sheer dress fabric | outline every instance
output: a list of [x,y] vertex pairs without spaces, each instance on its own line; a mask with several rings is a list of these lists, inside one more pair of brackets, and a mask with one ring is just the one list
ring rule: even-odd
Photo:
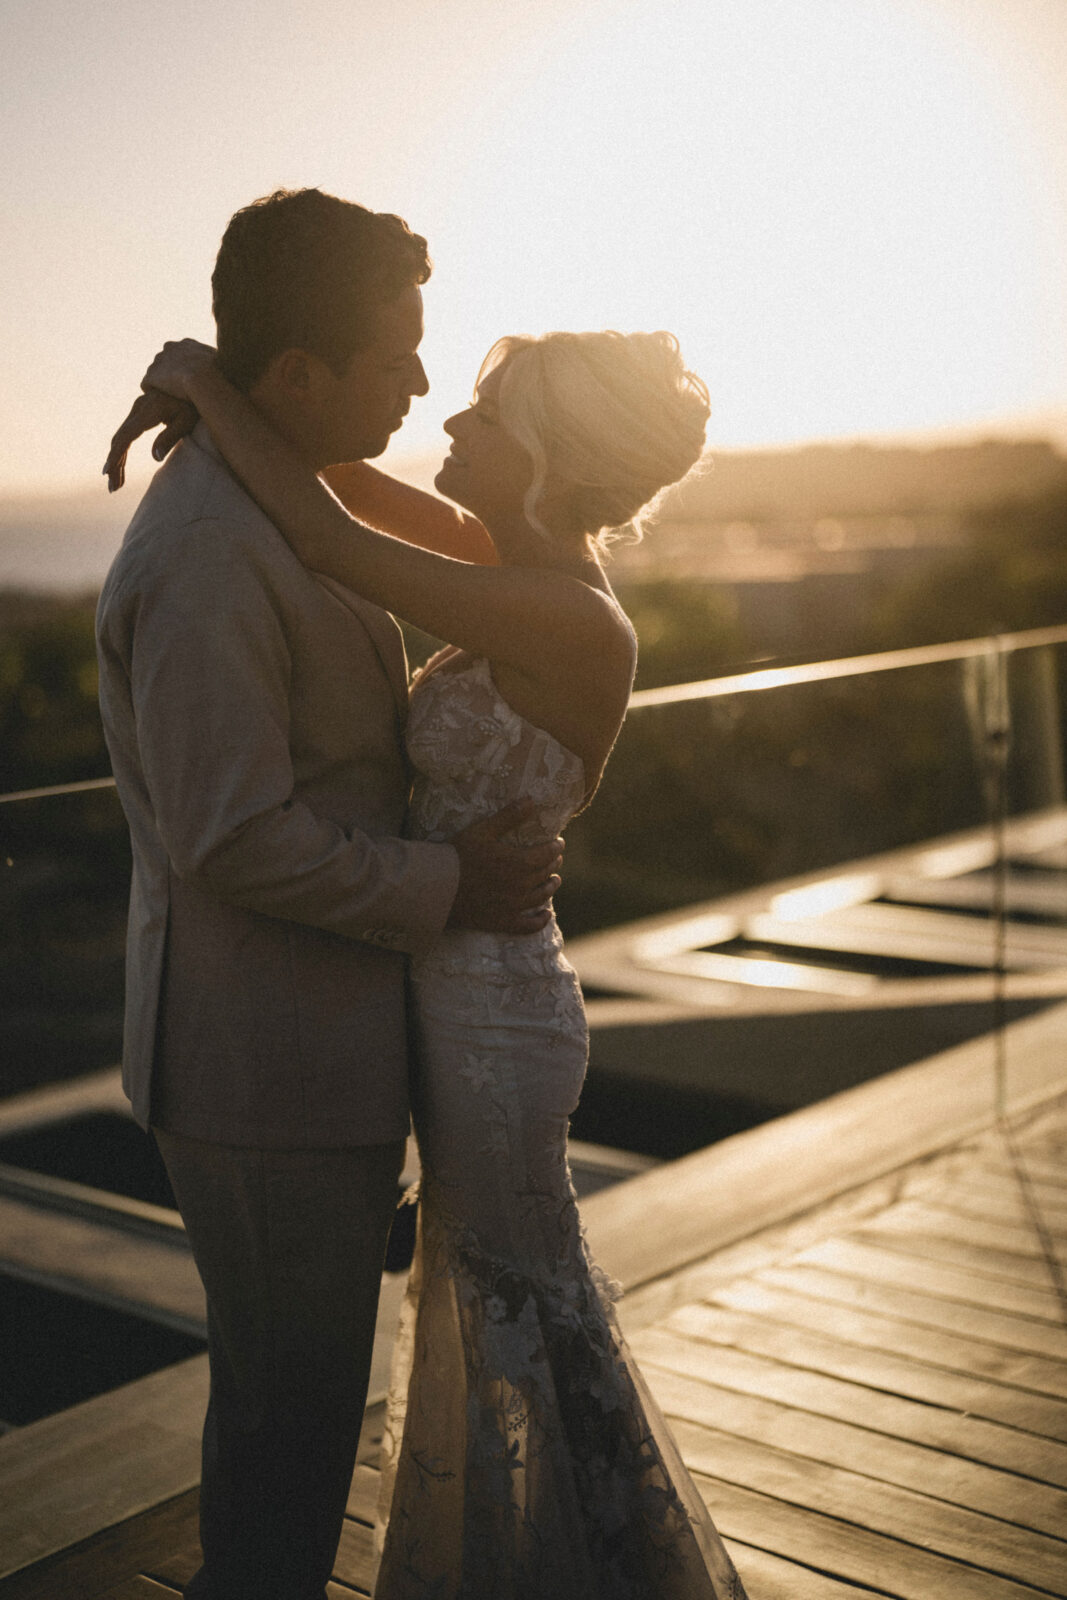
[[[376,1600],[743,1600],[744,1590],[619,1331],[612,1305],[614,1289],[587,1254],[566,1159],[567,1122],[577,1103],[587,1063],[587,1032],[580,991],[554,921],[539,934],[521,938],[449,931],[412,969],[417,1071],[413,1103],[422,1164],[418,1242],[395,1351],[383,1451]],[[532,797],[541,808],[532,831],[551,838],[580,806],[587,785],[581,759],[514,712],[498,694],[487,661],[476,660],[458,670],[445,665],[415,681],[406,739],[415,774],[411,830],[415,837],[440,840],[519,797]]]

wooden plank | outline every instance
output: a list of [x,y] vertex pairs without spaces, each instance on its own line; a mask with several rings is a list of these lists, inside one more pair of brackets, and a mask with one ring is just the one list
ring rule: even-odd
[[375,1519],[380,1478],[380,1472],[376,1469],[364,1464],[358,1464],[354,1472],[346,1508],[346,1514],[354,1519],[372,1525]]
[[1025,1119],[1025,1123],[1020,1123],[1020,1129],[1030,1136],[1040,1138],[1047,1132],[1060,1134],[1067,1137],[1067,1100],[1061,1098],[1049,1104],[1047,1108],[1033,1112]]
[[1033,1256],[1007,1252],[984,1245],[974,1245],[918,1228],[892,1224],[883,1226],[880,1218],[876,1223],[857,1229],[849,1236],[858,1243],[893,1252],[909,1260],[940,1264],[1028,1288],[1049,1291],[1054,1290],[1054,1280],[1049,1266],[1043,1256]]
[[[937,1192],[936,1203],[943,1215],[950,1215],[964,1226],[969,1222],[981,1224],[988,1223],[1033,1231],[1033,1221],[1020,1196],[1007,1194],[991,1195],[976,1189],[969,1190],[955,1184],[951,1190]],[[1050,1236],[1058,1255],[1062,1258],[1067,1242],[1067,1208],[1055,1211],[1044,1204],[1037,1209],[1044,1231]]]
[[198,1484],[200,1471],[200,1430],[207,1397],[207,1359],[202,1355],[5,1436],[0,1444],[0,1576],[39,1561]]
[[190,1574],[171,1585],[153,1566],[162,1551],[196,1537],[199,1492],[195,1490],[157,1506],[61,1554],[38,1563],[0,1581],[0,1595],[5,1600],[98,1600],[111,1587],[139,1573],[150,1574],[164,1587],[180,1589]]
[[638,1359],[730,1388],[885,1433],[1009,1472],[1067,1489],[1067,1447],[967,1414],[885,1391],[885,1369],[866,1367],[866,1376],[882,1380],[878,1387],[811,1369],[802,1363],[811,1356],[810,1348],[798,1350],[795,1335],[779,1340],[775,1354],[787,1359],[773,1359],[715,1338],[714,1324],[709,1327],[708,1307],[692,1307],[674,1315],[663,1328],[646,1330],[630,1343]]
[[[1049,1199],[1062,1204],[1067,1200],[1067,1173],[1062,1162],[1026,1153],[1022,1165],[1027,1178],[1043,1193],[1047,1190]],[[998,1176],[1016,1177],[1016,1172],[1010,1157],[1006,1152],[1001,1154],[992,1149],[987,1153],[983,1151],[977,1164],[981,1171],[987,1171]]]
[[[937,1195],[923,1201],[909,1200],[869,1218],[862,1219],[851,1232],[859,1236],[872,1230],[907,1233],[926,1239],[937,1239],[965,1244],[990,1255],[995,1262],[1002,1255],[1005,1261],[990,1270],[1024,1274],[1022,1281],[1031,1281],[1027,1273],[1027,1262],[1045,1263],[1043,1245],[1028,1216],[1009,1220],[1001,1212],[997,1217],[965,1216],[942,1202]],[[1067,1227],[1059,1233],[1067,1245]]]
[[[835,1233],[846,1230],[898,1201],[901,1190],[900,1174],[882,1177],[827,1202],[816,1210],[766,1229],[754,1237],[726,1247],[702,1261],[628,1292],[619,1309],[626,1333],[657,1323],[678,1307],[700,1300],[711,1288],[774,1264]],[[950,1157],[933,1158],[908,1176],[909,1191],[922,1193],[936,1182],[939,1169]]]
[[[893,899],[935,906],[975,909],[984,913],[990,910],[990,886],[986,880],[966,878],[934,880],[916,875],[890,878],[883,892]],[[1005,901],[1009,916],[1016,917],[1023,911],[1061,919],[1067,911],[1067,901],[1060,875],[1052,872],[1046,875],[1008,873],[1005,885]]]
[[140,1569],[157,1580],[183,1590],[203,1563],[199,1535],[198,1503],[197,1499],[197,1515],[189,1520],[189,1524],[165,1544],[157,1547],[150,1558],[143,1562]]
[[[710,1297],[713,1304],[726,1309],[775,1317],[780,1322],[892,1355],[904,1354],[953,1373],[982,1377],[1030,1393],[1020,1396],[1036,1405],[1048,1395],[1059,1401],[1067,1398],[1067,1389],[1062,1364],[904,1321],[868,1307],[857,1300],[852,1305],[826,1298],[824,1277],[813,1270],[791,1269],[787,1281],[771,1281],[769,1273],[720,1288]],[[1062,1410],[1050,1413],[1049,1437],[1062,1438]]]
[[378,1563],[372,1530],[363,1523],[345,1517],[333,1574],[336,1580],[360,1591],[367,1592],[372,1591]]
[[[1066,1336],[1046,1324],[931,1294],[916,1293],[897,1286],[848,1276],[807,1264],[773,1269],[759,1275],[759,1281],[850,1306],[877,1311],[904,1324],[920,1326],[987,1345],[1042,1361],[1052,1392],[1067,1397],[1067,1365],[1059,1353]],[[908,1348],[906,1335],[898,1348]]]
[[168,1241],[125,1232],[96,1220],[44,1210],[28,1201],[0,1195],[0,1261],[8,1270],[45,1285],[77,1284],[87,1294],[141,1315],[147,1305],[170,1324],[196,1336],[206,1336],[206,1313],[203,1289],[183,1232]]
[[719,1531],[731,1541],[759,1546],[875,1592],[902,1600],[1037,1600],[1042,1591],[980,1570],[972,1564],[955,1562],[929,1550],[871,1531],[853,1523],[697,1472],[697,1482]]
[[[628,1289],[668,1275],[764,1229],[813,1210],[830,1199],[972,1136],[990,1124],[991,1060],[989,1041],[973,1041],[854,1088],[590,1197],[582,1209],[593,1255]],[[1067,1077],[1063,1046],[1067,1009],[1056,1005],[1007,1029],[1007,1101],[1014,1110],[1061,1093]]]
[[98,1113],[113,1113],[132,1120],[129,1101],[122,1088],[120,1067],[113,1066],[82,1077],[28,1090],[0,1101],[0,1137],[7,1137],[80,1116]]
[[1045,1159],[1067,1162],[1067,1127],[1061,1123],[1058,1131],[1050,1129],[1039,1137],[1028,1132],[1020,1141],[1026,1149]]
[[101,1600],[173,1600],[180,1595],[180,1591],[172,1587],[163,1585],[141,1575],[137,1575],[101,1592]]
[[[186,1526],[164,1546],[156,1549],[143,1568],[156,1580],[182,1590],[200,1567],[202,1559],[195,1511],[199,1508],[194,1505],[194,1515]],[[331,1600],[349,1600],[353,1593],[370,1594],[370,1581],[361,1581],[350,1572],[352,1561],[343,1561],[341,1552],[351,1541],[348,1531],[352,1527],[371,1540],[370,1530],[345,1518],[333,1582],[326,1588]]]
[[[867,901],[839,910],[792,920],[762,912],[744,920],[743,929],[749,938],[795,947],[942,962],[988,969],[994,964],[996,929],[969,915]],[[1067,960],[1067,935],[1062,929],[1036,926],[1013,927],[1008,959],[1011,970],[1062,968]]]
[[942,1263],[925,1263],[913,1257],[902,1259],[898,1252],[871,1246],[847,1237],[833,1237],[809,1248],[793,1258],[796,1263],[814,1266],[870,1283],[953,1302],[967,1308],[963,1314],[976,1337],[985,1316],[994,1342],[1024,1336],[1022,1347],[1067,1361],[1067,1329],[1063,1325],[1063,1307],[1051,1288],[1034,1289]]
[[[951,1180],[936,1190],[938,1202],[959,1209],[974,1210],[993,1219],[1007,1218],[1029,1227],[1030,1217],[1019,1182],[1014,1175],[998,1174],[970,1167],[953,1175]],[[1040,1186],[1034,1186],[1033,1195],[1043,1221],[1057,1233],[1067,1231],[1067,1199]]]
[[672,1421],[672,1430],[689,1470],[852,1523],[905,1544],[918,1545],[1006,1580],[1017,1581],[1058,1594],[1067,1589],[1067,1542],[1020,1530],[995,1518],[953,1506],[913,1491],[741,1438],[678,1417]]
[[728,1389],[691,1374],[650,1362],[645,1374],[658,1402],[668,1417],[676,1417],[857,1474],[1036,1532],[1058,1538],[1067,1528],[1067,1496],[1061,1490],[953,1455],[865,1428],[854,1419],[847,1422],[802,1410],[784,1403]]
[[744,1583],[750,1600],[871,1600],[871,1591],[866,1587],[861,1589],[755,1547],[724,1538],[724,1544]]

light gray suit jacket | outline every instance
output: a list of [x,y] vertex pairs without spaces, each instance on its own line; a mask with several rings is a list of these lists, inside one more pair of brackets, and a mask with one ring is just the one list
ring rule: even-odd
[[235,481],[201,424],[158,472],[136,513],[103,588],[97,622],[101,707],[113,768],[132,836],[133,870],[128,936],[124,1080],[137,1120],[195,1138],[266,1149],[386,1142],[406,1135],[408,1125],[403,954],[427,947],[444,927],[458,883],[458,857],[450,846],[401,839],[409,786],[401,739],[407,696],[404,651],[398,627],[387,613],[301,567],[278,532]]

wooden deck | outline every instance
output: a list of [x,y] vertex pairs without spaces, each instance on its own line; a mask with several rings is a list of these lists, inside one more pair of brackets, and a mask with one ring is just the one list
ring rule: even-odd
[[[1067,1313],[1047,1251],[1067,1260],[1067,1007],[1010,1029],[1007,1090],[1012,1136],[991,1116],[991,1044],[968,1045],[595,1196],[585,1206],[594,1250],[628,1285],[623,1325],[750,1591],[751,1600],[838,1600],[874,1594],[909,1600],[1017,1600],[1067,1595]],[[189,1487],[67,1549],[24,1567],[0,1584],[3,1600],[162,1600],[179,1592],[197,1566],[196,1490]],[[369,1415],[331,1592],[332,1599],[371,1592],[376,1411]],[[157,1399],[184,1383],[183,1414],[202,1385],[202,1360],[145,1381]],[[3,1459],[13,1435],[0,1446],[0,1542],[13,1514]],[[47,1516],[54,1475],[42,1456],[33,1516]],[[141,1419],[146,1454],[165,1424]],[[63,1423],[37,1424],[38,1438],[59,1440]],[[85,1435],[82,1474],[90,1494],[90,1437]]]

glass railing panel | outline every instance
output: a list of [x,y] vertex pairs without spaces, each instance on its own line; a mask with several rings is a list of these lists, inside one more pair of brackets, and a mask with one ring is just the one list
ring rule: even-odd
[[120,1059],[124,974],[124,944],[130,856],[126,825],[113,785],[63,791],[0,804],[0,1096],[112,1065]]
[[1004,801],[1009,815],[1055,806],[1063,801],[1062,711],[1067,642],[997,653],[993,646],[947,656],[945,650],[899,652],[902,664],[863,670],[862,664],[830,663],[721,681],[692,698],[672,698],[669,690],[636,697],[593,808],[574,822],[568,832],[567,881],[558,906],[570,935],[840,864],[992,822],[991,761],[999,757],[1003,730],[991,727],[990,685],[1005,677],[1008,723]]

